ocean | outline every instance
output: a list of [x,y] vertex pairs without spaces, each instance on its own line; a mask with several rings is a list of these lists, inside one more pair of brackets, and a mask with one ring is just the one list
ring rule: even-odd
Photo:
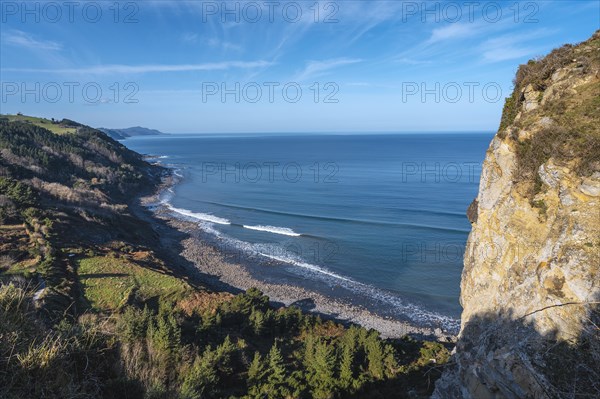
[[159,156],[162,164],[174,168],[181,181],[163,196],[163,202],[177,216],[197,222],[200,228],[215,237],[215,242],[227,249],[250,253],[266,261],[251,268],[253,277],[267,281],[298,285],[361,305],[382,316],[407,320],[417,324],[455,329],[460,315],[459,293],[464,249],[470,229],[465,210],[477,194],[481,167],[492,133],[418,133],[412,134],[299,134],[175,135],[135,137],[122,142],[128,147],[143,154]]

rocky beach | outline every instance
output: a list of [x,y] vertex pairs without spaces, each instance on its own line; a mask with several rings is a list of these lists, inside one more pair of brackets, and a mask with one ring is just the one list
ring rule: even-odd
[[[152,223],[160,238],[161,246],[172,255],[173,260],[183,258],[187,261],[185,265],[177,265],[215,291],[238,293],[253,287],[258,289],[268,296],[273,304],[280,306],[296,306],[306,312],[316,313],[325,319],[333,319],[339,322],[350,324],[354,323],[379,332],[383,338],[400,338],[408,335],[417,339],[434,339],[446,342],[453,342],[457,337],[451,332],[438,327],[423,327],[410,322],[376,314],[362,306],[354,304],[313,291],[303,287],[287,284],[277,284],[257,279],[248,271],[248,267],[259,263],[267,267],[277,267],[277,261],[259,259],[251,254],[228,248],[220,243],[210,234],[202,229],[198,223],[175,214],[161,200],[161,196],[179,182],[179,176],[168,172],[163,179],[163,183],[157,192],[140,198],[140,205],[152,212],[152,218],[145,218]],[[148,161],[157,161],[157,157],[150,157]],[[177,247],[179,253],[173,253]]]

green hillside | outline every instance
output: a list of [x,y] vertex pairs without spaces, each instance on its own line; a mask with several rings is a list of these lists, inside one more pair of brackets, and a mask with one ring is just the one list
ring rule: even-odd
[[70,125],[69,121],[65,120],[59,121],[51,120],[44,118],[29,116],[19,114],[15,115],[4,114],[0,114],[0,120],[4,119],[13,122],[17,121],[26,123],[41,127],[51,131],[52,132],[58,134],[71,134],[77,132],[77,127]]
[[0,120],[0,384],[2,398],[358,398],[428,397],[449,353],[442,344],[409,340],[381,340],[377,332],[321,319],[293,307],[277,309],[271,306],[268,298],[255,289],[237,295],[209,290],[161,247],[154,227],[139,217],[141,210],[135,206],[135,196],[156,188],[164,171],[97,130],[65,119],[57,123],[40,118],[4,115]]

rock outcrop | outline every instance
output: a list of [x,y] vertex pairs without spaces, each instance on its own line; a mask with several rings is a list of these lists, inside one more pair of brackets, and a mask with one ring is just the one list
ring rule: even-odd
[[600,397],[600,336],[597,305],[600,300],[600,30],[587,41],[575,46],[568,45],[554,51],[546,57],[521,66],[516,76],[514,93],[506,102],[500,127],[487,152],[477,199],[468,209],[472,230],[467,243],[461,286],[462,319],[459,338],[451,365],[437,383],[434,398],[506,398],[587,397]]

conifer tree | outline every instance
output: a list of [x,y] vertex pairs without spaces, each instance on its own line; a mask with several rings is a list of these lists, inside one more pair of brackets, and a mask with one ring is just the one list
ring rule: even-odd
[[367,353],[368,365],[368,370],[372,377],[376,379],[382,379],[384,376],[384,368],[383,364],[384,360],[384,354],[382,346],[380,341],[376,332],[372,332],[367,336],[365,345]]
[[215,358],[216,364],[214,366],[218,368],[220,372],[224,374],[228,374],[232,372],[231,364],[232,362],[232,356],[237,350],[235,346],[228,335],[222,344],[218,346],[215,352]]
[[306,337],[304,347],[304,356],[303,361],[304,365],[307,369],[311,367],[314,362],[315,339],[312,333]]
[[324,341],[319,341],[315,346],[315,350],[313,362],[310,375],[310,384],[312,389],[313,397],[319,399],[327,399],[332,397],[337,385],[335,374],[336,358],[333,345],[331,345]]
[[248,372],[248,385],[252,386],[262,382],[265,372],[265,366],[263,363],[263,359],[258,351],[254,353],[254,357],[249,367]]
[[345,390],[350,389],[355,378],[354,375],[354,371],[355,347],[349,342],[343,342],[341,350],[342,351],[341,355],[339,375],[339,383],[341,388]]
[[197,356],[191,370],[185,378],[182,385],[181,392],[181,397],[187,399],[201,399],[207,394],[213,393],[219,381],[215,365],[215,361],[216,353],[209,348],[207,348],[202,356]]
[[275,343],[268,354],[269,364],[266,392],[268,399],[279,399],[284,398],[290,395],[290,391],[287,386],[286,381],[286,370],[283,357],[279,349]]
[[260,336],[264,334],[265,328],[265,316],[262,311],[257,309],[253,309],[249,319],[253,331],[255,335]]

